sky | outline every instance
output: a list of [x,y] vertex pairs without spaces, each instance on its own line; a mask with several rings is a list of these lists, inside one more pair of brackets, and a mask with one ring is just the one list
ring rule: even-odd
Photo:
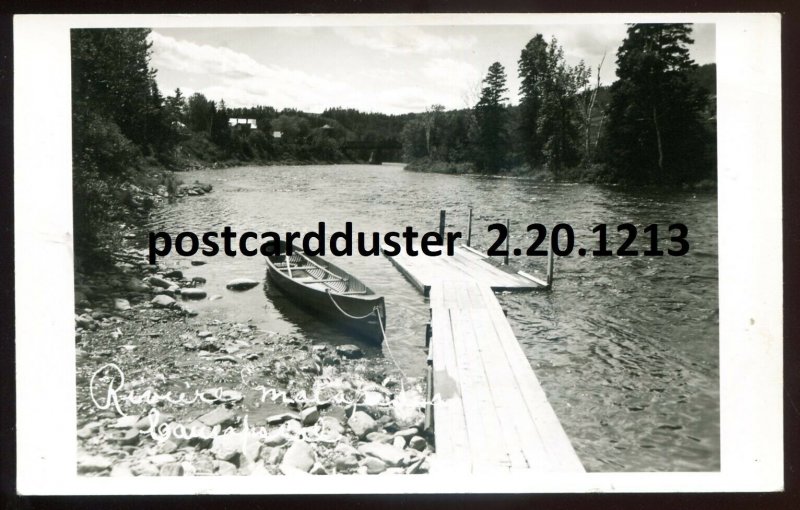
[[[151,32],[152,50],[151,64],[157,71],[157,83],[162,93],[170,95],[179,87],[185,96],[198,92],[215,101],[223,99],[228,107],[269,106],[318,113],[331,106],[394,114],[423,111],[432,104],[442,104],[448,109],[471,107],[477,102],[481,81],[490,65],[497,60],[506,68],[510,104],[517,104],[520,80],[517,75],[517,62],[524,45],[539,32],[548,40],[554,35],[562,47],[568,65],[575,65],[581,60],[595,70],[605,55],[600,77],[603,84],[608,85],[616,79],[616,52],[625,36],[626,26],[621,24],[567,25],[303,27],[227,28],[156,28]],[[696,42],[689,48],[693,59],[699,64],[715,62],[715,28],[713,24],[696,24],[692,36]]]

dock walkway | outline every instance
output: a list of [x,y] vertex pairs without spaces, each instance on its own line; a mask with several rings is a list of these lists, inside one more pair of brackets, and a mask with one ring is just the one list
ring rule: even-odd
[[514,334],[492,289],[506,289],[514,283],[537,289],[539,285],[525,278],[526,282],[504,278],[510,275],[480,260],[471,260],[472,270],[449,257],[395,257],[391,262],[430,298],[431,326],[428,360],[432,370],[433,423],[437,454],[431,468],[434,473],[485,473],[519,471],[544,472],[584,472],[583,467]]
[[476,281],[499,291],[533,290],[546,288],[546,283],[524,272],[510,273],[494,266],[486,261],[486,256],[468,247],[457,246],[452,256],[427,256],[423,255],[413,256],[403,253],[396,256],[387,257],[404,276],[426,296],[428,297],[431,286],[440,281],[447,280],[453,281],[462,280]]

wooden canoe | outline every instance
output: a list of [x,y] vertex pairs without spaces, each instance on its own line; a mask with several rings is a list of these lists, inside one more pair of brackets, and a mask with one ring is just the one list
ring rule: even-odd
[[381,343],[383,339],[382,325],[385,329],[386,319],[384,298],[376,294],[368,287],[355,277],[321,257],[307,255],[300,249],[293,245],[291,256],[286,257],[286,243],[281,240],[279,255],[267,256],[267,274],[270,282],[297,304],[311,311],[320,313],[340,327],[371,341]]

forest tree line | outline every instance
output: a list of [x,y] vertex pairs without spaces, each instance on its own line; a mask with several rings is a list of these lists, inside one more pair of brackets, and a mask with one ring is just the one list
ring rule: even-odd
[[497,61],[488,68],[477,104],[472,108],[450,111],[435,105],[406,124],[402,134],[405,159],[412,169],[427,171],[533,174],[544,173],[557,180],[585,180],[614,183],[673,185],[716,180],[716,147],[715,68],[713,64],[700,67],[689,57],[691,26],[684,24],[635,24],[629,26],[626,37],[616,54],[617,80],[609,86],[602,86],[598,78],[602,59],[594,70],[582,62],[572,67],[565,62],[563,49],[555,38],[546,42],[541,34],[534,36],[521,51],[517,71],[521,82],[519,106],[508,105],[506,69]]
[[[509,106],[506,70],[497,62],[489,67],[475,106],[452,111],[434,104],[423,112],[398,115],[362,112],[354,109],[330,108],[319,114],[270,107],[232,108],[196,93],[186,97],[179,88],[166,96],[156,87],[155,71],[150,65],[151,46],[148,29],[84,29],[72,31],[73,178],[76,237],[92,237],[102,227],[129,214],[130,187],[177,186],[168,169],[243,163],[317,163],[405,161],[411,169],[427,171],[533,174],[544,171],[553,179],[650,184],[681,184],[716,178],[715,66],[698,67],[689,56],[691,25],[681,24],[631,24],[616,56],[618,79],[608,87],[598,81],[599,70],[585,64],[567,65],[559,41],[536,34],[521,50],[517,71],[521,81],[519,105]],[[255,119],[257,128],[229,124],[231,118]]]

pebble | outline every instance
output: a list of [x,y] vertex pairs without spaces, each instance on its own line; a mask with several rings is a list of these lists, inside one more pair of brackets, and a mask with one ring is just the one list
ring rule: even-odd
[[229,476],[236,475],[237,469],[235,465],[229,462],[220,460],[214,460],[213,463],[215,470],[215,474],[222,476]]
[[182,465],[178,463],[168,463],[161,466],[159,473],[160,476],[184,476],[184,469]]
[[319,418],[320,414],[316,406],[313,406],[303,410],[300,414],[301,421],[304,426],[310,426],[315,424]]
[[378,442],[387,443],[392,442],[394,436],[381,432],[371,432],[366,435],[365,439],[370,442]]
[[357,359],[363,357],[363,351],[358,347],[354,345],[350,344],[342,345],[336,347],[336,351],[339,355],[344,357],[348,359]]
[[125,463],[121,464],[116,464],[111,468],[110,477],[131,477],[135,476],[131,470],[129,464]]
[[266,418],[267,425],[277,425],[292,419],[300,419],[301,417],[298,413],[290,412],[273,415]]
[[400,464],[405,457],[405,453],[391,445],[382,443],[366,443],[358,446],[358,451],[364,455],[375,457],[392,466],[396,466]]
[[123,311],[131,310],[131,306],[128,300],[121,298],[115,298],[114,301],[114,305],[115,309]]
[[414,436],[418,434],[418,430],[415,426],[410,428],[402,429],[403,430],[399,430],[393,435],[403,437],[407,439]]
[[103,457],[85,454],[78,457],[77,462],[77,470],[79,474],[104,471],[111,468],[112,463],[110,459]]
[[158,276],[150,276],[147,280],[150,285],[166,289],[174,285],[173,283]]
[[145,461],[131,465],[131,471],[134,475],[139,476],[159,476],[159,469],[155,466],[149,462]]
[[141,417],[140,415],[127,415],[129,416],[119,417],[112,427],[117,428],[131,428],[136,427],[137,423],[140,421]]
[[205,338],[213,336],[213,333],[209,331],[205,330],[197,332],[197,336],[201,338]]
[[157,307],[166,308],[174,306],[176,302],[173,298],[163,294],[155,296],[151,301],[152,304]]
[[205,298],[207,294],[205,290],[201,289],[193,288],[185,288],[181,290],[181,295],[184,299],[188,299],[197,300]]
[[365,458],[362,465],[367,466],[367,474],[377,474],[381,473],[385,471],[387,467],[386,463],[379,459],[375,457],[369,457]]
[[200,475],[207,474],[212,474],[215,468],[214,464],[211,460],[207,459],[198,459],[192,464],[194,468],[196,474]]
[[213,453],[218,460],[222,460],[237,464],[244,440],[243,432],[223,434],[214,437],[210,451]]
[[423,451],[427,445],[427,441],[423,437],[419,436],[413,436],[409,442],[409,446],[414,449],[419,451]]
[[312,467],[310,471],[311,475],[325,475],[329,474],[328,472],[323,465],[319,463],[315,463]]
[[199,266],[204,265],[208,262],[200,260],[199,260],[193,260],[190,262],[192,266]]
[[263,443],[268,446],[273,447],[282,445],[288,442],[288,437],[280,431],[274,431],[268,435],[263,439]]
[[233,424],[237,416],[231,411],[223,407],[218,407],[212,411],[203,415],[195,421],[212,428],[217,425],[225,427]]
[[183,274],[181,270],[175,270],[171,270],[167,272],[164,274],[165,278],[183,279]]
[[206,278],[198,276],[196,276],[192,278],[191,282],[194,284],[204,284],[207,282]]
[[395,436],[392,442],[392,445],[396,448],[400,449],[404,449],[406,446],[406,439],[401,436]]
[[344,434],[344,428],[340,421],[336,417],[328,415],[321,417],[318,421],[322,432],[325,433]]

